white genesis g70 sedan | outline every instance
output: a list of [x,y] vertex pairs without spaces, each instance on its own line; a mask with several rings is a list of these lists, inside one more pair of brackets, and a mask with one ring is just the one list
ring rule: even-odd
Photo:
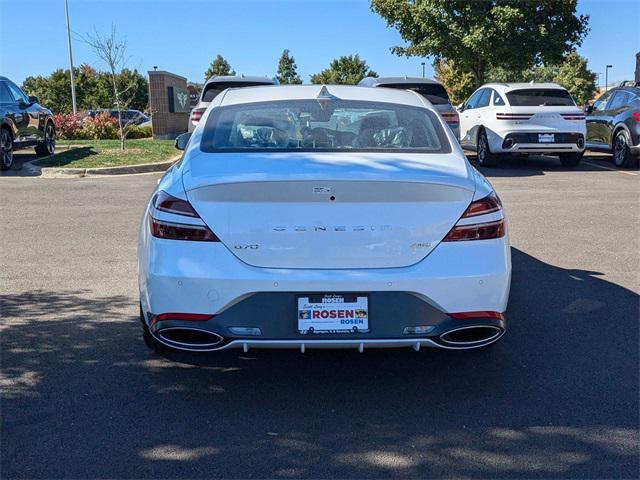
[[359,349],[396,347],[460,349],[482,347],[497,341],[506,330],[505,312],[510,289],[511,263],[506,221],[501,202],[488,181],[469,164],[451,130],[425,98],[411,91],[327,85],[254,87],[227,90],[212,101],[194,132],[177,138],[176,146],[185,150],[183,158],[163,176],[151,198],[142,221],[138,246],[140,309],[145,341],[149,347],[202,351],[262,348],[350,348]]

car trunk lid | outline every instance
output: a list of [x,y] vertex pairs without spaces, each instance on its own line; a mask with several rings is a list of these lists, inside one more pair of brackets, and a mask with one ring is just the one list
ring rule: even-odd
[[406,266],[416,263],[429,254],[455,224],[471,201],[475,183],[469,165],[455,154],[415,154],[275,153],[227,154],[200,154],[193,158],[183,176],[183,180],[188,199],[201,217],[220,239],[239,259],[253,266],[276,268],[377,268]]

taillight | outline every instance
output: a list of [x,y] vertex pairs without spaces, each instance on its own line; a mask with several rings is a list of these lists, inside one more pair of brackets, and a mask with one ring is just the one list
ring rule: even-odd
[[640,123],[640,111],[634,111],[633,113],[632,111],[632,116],[635,121],[639,123]]
[[[475,223],[469,223],[459,224],[460,221],[453,227],[443,240],[447,242],[460,241],[481,240],[499,238],[504,236],[506,232],[505,218],[500,219]],[[476,217],[502,211],[502,206],[500,200],[494,192],[489,195],[471,203],[462,216],[461,220],[472,217]]]
[[577,112],[579,113],[573,113],[561,114],[561,115],[564,120],[568,120],[572,121],[575,120],[582,121],[580,120],[585,120],[585,116],[584,113],[583,113]]
[[199,216],[188,201],[177,198],[164,191],[160,191],[154,196],[153,204],[156,209],[169,213],[199,218]]
[[499,120],[529,120],[533,115],[534,114],[524,113],[515,113],[501,112],[497,112],[496,115],[496,119]]
[[501,210],[502,206],[500,201],[495,192],[493,192],[485,197],[475,201],[470,204],[461,218],[465,218],[492,213]]
[[175,240],[198,241],[206,241],[217,242],[221,241],[217,237],[208,227],[204,226],[184,224],[180,224],[159,220],[149,216],[150,229],[153,236],[159,238]]
[[205,109],[194,109],[191,111],[190,120],[193,125],[197,125],[199,122],[205,111]]
[[[206,241],[219,242],[218,237],[204,224],[200,225],[188,224],[157,219],[149,214],[149,222],[151,234],[155,237],[160,238],[176,240],[199,241]],[[177,198],[164,191],[159,191],[155,196],[152,202],[155,209],[159,211],[169,213],[174,215],[200,219],[200,217],[189,202],[185,200]]]
[[452,125],[457,125],[461,122],[459,122],[459,117],[458,113],[454,112],[441,112],[440,114],[443,119],[447,124]]

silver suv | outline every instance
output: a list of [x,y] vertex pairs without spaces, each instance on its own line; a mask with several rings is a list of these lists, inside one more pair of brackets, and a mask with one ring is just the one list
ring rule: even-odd
[[380,87],[410,90],[414,91],[430,101],[443,119],[449,126],[452,130],[455,136],[459,139],[459,117],[457,111],[451,103],[447,92],[442,84],[434,79],[417,77],[405,77],[382,77],[378,78],[370,77],[366,77],[359,82],[358,86],[371,87]]
[[238,76],[215,76],[210,78],[205,84],[202,90],[198,104],[192,110],[190,115],[189,130],[190,132],[194,130],[211,101],[219,94],[226,89],[231,88],[237,88],[268,85],[278,85],[277,80],[268,77],[236,75]]

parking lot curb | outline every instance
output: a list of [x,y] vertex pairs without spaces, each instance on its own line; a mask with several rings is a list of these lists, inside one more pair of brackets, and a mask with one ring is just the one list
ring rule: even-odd
[[51,178],[110,175],[121,175],[145,173],[158,172],[165,171],[182,157],[177,156],[168,161],[136,165],[112,167],[86,168],[41,167],[35,164],[36,160],[26,163],[23,168],[27,169],[30,174],[37,175],[47,178]]

